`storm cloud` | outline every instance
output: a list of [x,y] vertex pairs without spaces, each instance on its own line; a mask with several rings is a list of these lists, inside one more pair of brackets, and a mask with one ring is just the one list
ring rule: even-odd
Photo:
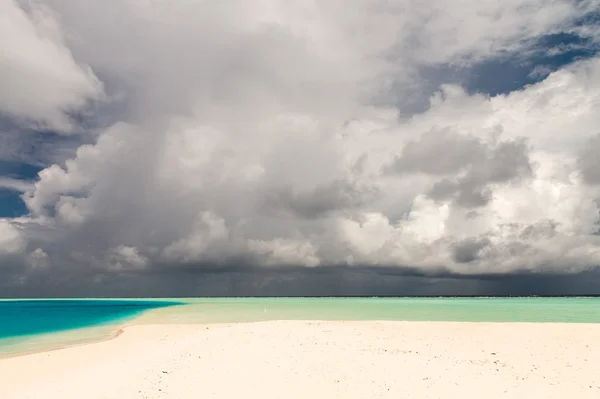
[[430,198],[436,201],[454,200],[456,204],[466,207],[477,207],[486,205],[491,199],[493,185],[515,181],[532,176],[532,171],[527,147],[523,140],[488,144],[475,137],[462,136],[445,131],[441,132],[427,132],[417,141],[413,141],[406,144],[400,156],[396,158],[389,169],[399,174],[416,173],[443,177],[435,182],[427,193]]
[[[466,1],[457,6],[443,0],[422,4],[401,0],[381,3],[364,0],[322,3],[263,0],[251,4],[242,0],[169,2],[65,0],[0,0],[4,35],[0,35],[0,73],[1,161],[37,163],[42,169],[34,180],[0,175],[0,188],[23,193],[27,214],[0,220],[0,276],[4,293],[77,291],[83,287],[90,293],[112,292],[169,293],[196,282],[181,291],[212,294],[391,293],[509,292],[503,286],[484,283],[485,276],[574,275],[592,273],[600,262],[598,144],[600,117],[600,57],[575,60],[515,90],[495,95],[463,87],[442,72],[450,69],[464,75],[503,56],[535,57],[542,51],[536,46],[550,35],[570,34],[595,49],[600,44],[600,30],[592,18],[599,5],[594,1]],[[273,283],[260,285],[261,276],[271,276]],[[428,284],[446,278],[435,290]]]

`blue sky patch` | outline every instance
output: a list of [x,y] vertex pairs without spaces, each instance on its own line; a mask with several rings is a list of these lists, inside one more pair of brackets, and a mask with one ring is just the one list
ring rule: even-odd
[[22,216],[29,214],[25,204],[21,198],[22,193],[16,191],[4,189],[0,188],[0,218],[10,218]]
[[38,174],[43,168],[43,167],[21,162],[13,162],[0,160],[0,176],[9,177],[14,179],[31,180],[35,180]]
[[[29,213],[21,197],[22,193],[18,191],[2,188],[0,188],[0,217],[7,218],[23,216]],[[25,163],[2,161],[0,159],[0,176],[29,181],[36,179],[38,172],[43,168]]]
[[513,54],[509,56],[488,60],[471,68],[464,74],[459,72],[458,75],[462,75],[461,83],[469,93],[484,93],[492,96],[500,94],[506,94],[543,80],[551,73],[571,63],[593,57],[598,53],[598,46],[589,39],[568,33],[561,33],[544,36],[538,40],[532,51],[525,54]]
[[[439,88],[443,84],[460,84],[469,94],[480,93],[492,96],[510,93],[541,81],[553,72],[575,62],[595,57],[600,53],[600,45],[589,38],[572,33],[557,33],[540,37],[535,42],[526,52],[502,54],[471,66],[463,67],[449,64],[422,66],[419,71],[419,96],[401,87],[392,87],[390,93],[386,93],[386,101],[391,101],[398,107],[403,115],[407,116],[427,110],[430,98]],[[600,14],[595,14],[573,26],[587,24],[600,18]]]

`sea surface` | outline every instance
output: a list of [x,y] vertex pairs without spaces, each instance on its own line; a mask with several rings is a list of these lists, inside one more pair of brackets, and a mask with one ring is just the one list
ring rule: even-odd
[[151,309],[157,309],[180,304],[176,301],[142,300],[128,300],[106,299],[101,300],[85,299],[60,300],[27,299],[29,300],[0,300],[0,358],[9,355],[47,350],[107,338],[116,333],[120,327]]
[[574,298],[217,298],[119,299],[37,300],[0,300],[0,357],[4,357],[56,348],[108,338],[122,327],[129,324],[170,323],[224,323],[275,320],[389,320],[422,321],[497,322],[600,323],[600,298]]

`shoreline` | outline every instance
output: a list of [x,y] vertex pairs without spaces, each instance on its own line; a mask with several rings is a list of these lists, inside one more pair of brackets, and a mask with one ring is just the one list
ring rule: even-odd
[[273,398],[285,396],[295,398],[315,396],[348,398],[379,397],[460,397],[464,398],[529,397],[563,398],[569,395],[584,398],[600,398],[600,379],[595,371],[600,365],[600,323],[538,323],[371,321],[308,321],[266,321],[242,323],[184,324],[132,324],[120,329],[121,333],[103,341],[0,359],[3,375],[7,382],[0,385],[0,397],[15,399],[33,398],[66,399],[149,398],[182,399],[205,395]]
[[[579,324],[589,324],[600,323],[600,302],[593,298],[569,297],[548,301],[533,297],[522,298],[512,297],[516,304],[506,298],[494,298],[480,297],[475,301],[460,302],[463,298],[420,297],[416,298],[378,297],[345,298],[331,297],[321,298],[315,297],[299,298],[288,297],[284,298],[91,298],[84,299],[94,301],[99,300],[170,304],[145,310],[132,317],[126,317],[117,321],[52,332],[0,339],[0,359],[62,349],[112,339],[120,333],[119,329],[138,324],[224,324],[276,320],[351,320],[380,321],[386,320],[425,322],[537,323],[552,324],[556,323]],[[46,300],[34,298],[21,299],[16,301]],[[60,301],[72,301],[69,297]],[[422,299],[428,303],[419,304]]]
[[[282,319],[250,321],[228,322],[190,323],[184,322],[176,323],[151,321],[153,322],[136,322],[136,320],[143,319],[144,313],[122,324],[117,325],[113,328],[109,330],[101,337],[85,339],[76,343],[58,345],[54,347],[44,348],[28,351],[20,351],[13,353],[0,354],[0,361],[30,355],[41,354],[100,343],[113,340],[124,334],[126,330],[139,326],[185,326],[214,328],[219,327],[229,327],[237,325],[246,325],[279,322],[319,323],[346,324],[357,323],[400,324],[404,323],[415,324],[427,324],[454,325],[452,324],[476,325],[480,326],[485,325],[493,326],[498,325],[530,326],[536,325],[559,326],[582,325],[596,325],[600,327],[600,323],[592,322],[521,322],[487,321],[478,322],[470,321],[444,321],[434,320],[430,321],[414,320],[342,320],[300,319]],[[97,328],[97,326],[93,326],[72,330],[67,330],[54,333],[47,333],[46,335],[69,333],[73,334],[79,331],[85,331],[90,328]],[[29,336],[31,339],[35,336]]]
[[[69,344],[58,345],[55,347],[51,347],[38,350],[26,351],[19,351],[16,353],[0,353],[0,361],[17,357],[57,351],[70,348],[94,344],[112,340],[117,338],[124,333],[127,326],[121,326],[112,330],[103,337],[99,338],[91,338],[88,340],[84,340],[80,342]],[[68,330],[67,332],[74,333],[78,330]],[[27,336],[33,339],[35,336]],[[62,331],[55,334],[65,333]],[[50,335],[55,333],[46,333]],[[87,328],[81,328],[84,330]]]
[[[17,298],[13,299],[0,299],[0,303],[21,303],[42,302],[42,308],[57,301],[62,303],[61,307],[68,307],[74,302],[78,305],[85,302],[85,306],[97,307],[101,309],[106,306],[112,306],[116,305],[135,308],[124,311],[120,309],[112,314],[98,315],[96,312],[96,319],[83,317],[84,323],[75,323],[75,327],[59,323],[51,328],[43,326],[35,333],[36,328],[27,329],[16,335],[10,335],[10,327],[8,336],[0,336],[0,359],[10,358],[16,356],[58,350],[65,348],[93,343],[111,339],[121,334],[123,329],[150,312],[170,307],[178,307],[186,304],[180,301],[145,298],[126,299],[112,298],[105,298],[101,300],[90,298],[71,298],[49,299],[27,298]],[[13,323],[18,324],[20,320],[16,319],[11,322],[11,317],[15,318],[17,314],[9,305],[7,326]],[[48,316],[39,312],[35,315],[43,318]],[[5,309],[0,309],[0,318],[7,316],[1,312]],[[20,311],[19,304],[15,310]],[[140,303],[143,307],[139,308]],[[24,307],[28,309],[28,305]]]

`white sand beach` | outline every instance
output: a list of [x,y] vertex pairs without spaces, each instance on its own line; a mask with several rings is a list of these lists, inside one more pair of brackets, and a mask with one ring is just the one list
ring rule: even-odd
[[226,325],[139,325],[128,327],[116,338],[101,342],[0,360],[0,399],[110,399],[265,398],[565,398],[600,398],[600,324],[461,323],[435,322],[328,322],[272,321],[266,322]]

